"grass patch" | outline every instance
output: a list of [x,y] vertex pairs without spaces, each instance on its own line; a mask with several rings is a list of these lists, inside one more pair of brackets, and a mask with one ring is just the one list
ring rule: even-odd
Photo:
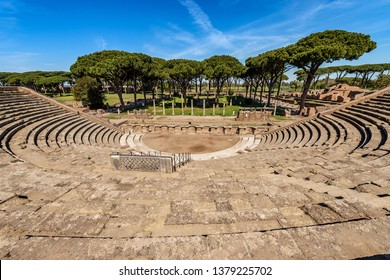
[[[117,94],[113,94],[109,93],[111,94],[105,94],[105,103],[107,103],[110,105],[108,106],[113,106],[114,104],[118,104],[120,103],[119,98]],[[73,95],[71,94],[66,94],[68,95],[58,96],[54,97],[53,99],[59,102],[63,103],[67,102],[71,102],[75,101]],[[133,101],[134,94],[123,94],[123,98],[124,102],[131,101]],[[137,94],[137,99],[143,99],[143,95],[141,94]]]
[[[181,97],[175,97],[171,99],[165,100],[165,115],[172,116],[172,100],[176,101],[175,102],[174,115],[184,115],[188,116],[192,115],[191,107],[189,106],[190,102],[189,103],[182,114],[181,103]],[[213,108],[205,108],[205,116],[237,116],[240,106],[230,106],[226,105],[224,111],[222,105],[215,109],[215,114],[213,114]],[[106,99],[105,103],[108,103],[110,107],[115,104],[119,104],[119,98],[117,94],[105,94]],[[62,103],[75,101],[72,94],[67,95],[59,96],[54,97],[54,101],[55,100]],[[193,112],[193,116],[204,116],[203,107],[194,107]],[[113,119],[119,119],[127,115],[127,111],[120,114],[115,114],[115,113],[108,115],[108,118]],[[163,115],[163,111],[162,102],[158,102],[156,105],[156,115]],[[133,101],[134,94],[130,93],[131,94],[123,94],[123,98],[125,102],[129,101]],[[141,108],[137,108],[138,111],[140,109],[145,110],[145,109],[152,115],[154,115],[154,110],[152,105]],[[226,96],[219,96],[219,104],[228,104]],[[137,94],[137,100],[143,99],[143,94]],[[151,98],[151,95],[147,95],[147,98]],[[203,96],[200,98],[203,99],[207,97]],[[134,112],[130,109],[130,113]]]
[[126,117],[127,116],[127,112],[123,112],[119,114],[112,113],[108,115],[105,116],[106,118],[115,120],[116,119],[121,119]]
[[57,96],[53,98],[55,100],[61,103],[70,102],[75,101],[73,95],[69,94],[67,95]]
[[271,117],[275,120],[282,121],[290,120],[291,118],[285,116],[276,115],[274,116]]

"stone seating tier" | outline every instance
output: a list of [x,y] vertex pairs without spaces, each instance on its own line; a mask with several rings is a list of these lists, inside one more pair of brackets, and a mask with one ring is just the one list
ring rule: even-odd
[[[94,145],[120,146],[119,140],[122,134],[118,129],[113,129],[107,124],[103,124],[101,121],[95,122],[92,117],[85,115],[81,115],[74,110],[63,106],[45,97],[41,97],[39,94],[33,93],[29,90],[22,90],[26,92],[0,92],[1,97],[0,104],[0,148],[14,157],[18,157],[11,149],[15,149],[21,152],[28,146],[34,145],[39,149],[47,152],[56,147],[65,147],[73,144],[80,145],[84,144],[83,139],[89,139],[85,142]],[[87,134],[89,133],[96,133],[92,136]]]
[[350,149],[349,153],[354,153],[358,156],[362,156],[373,155],[373,152],[379,150],[387,151],[388,143],[388,129],[390,109],[389,104],[390,98],[389,94],[385,93],[381,95],[366,96],[362,98],[362,103],[357,100],[349,105],[341,105],[341,109],[326,113],[326,111],[307,120],[302,121],[295,124],[266,133],[261,137],[259,146],[256,150],[268,150],[310,147],[314,146],[319,147],[335,147],[342,144],[343,149]]
[[[68,133],[68,143],[90,137],[93,146],[81,144],[58,147],[53,136],[60,125],[68,124],[75,119],[90,119],[67,110],[61,115],[52,116],[26,124],[23,118],[10,123],[20,128],[7,142],[14,153],[26,162],[17,161],[4,151],[0,149],[0,165],[3,183],[0,195],[1,232],[0,257],[4,259],[246,259],[351,259],[377,255],[386,255],[390,250],[390,208],[390,188],[389,155],[385,152],[388,140],[376,150],[359,152],[359,142],[383,127],[385,133],[389,132],[389,124],[372,111],[349,106],[368,103],[366,99],[335,110],[333,114],[329,111],[258,136],[240,135],[242,142],[257,147],[258,151],[232,153],[232,157],[222,158],[220,153],[210,160],[193,161],[173,175],[132,173],[113,170],[104,159],[116,149],[101,145],[97,147],[93,140],[104,123],[91,121],[91,125],[80,124]],[[116,134],[102,130],[98,136],[105,145],[108,139],[118,139],[121,145],[133,138],[132,144],[142,145],[142,134],[124,134],[113,128]],[[30,141],[37,132],[38,142],[43,151]],[[44,136],[54,127],[47,140],[54,145],[47,147]],[[31,130],[28,145],[21,145]],[[274,150],[267,152],[259,151],[266,147]],[[307,141],[303,148],[293,148]],[[64,130],[59,137],[64,138]],[[5,138],[11,136],[6,131]]]

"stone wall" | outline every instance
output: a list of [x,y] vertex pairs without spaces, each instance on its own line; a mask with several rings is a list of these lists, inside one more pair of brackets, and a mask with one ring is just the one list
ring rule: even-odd
[[3,92],[13,92],[18,91],[18,87],[14,86],[0,86],[0,91]]
[[240,109],[237,117],[236,120],[241,121],[260,121],[258,120],[265,121],[269,121],[269,120],[272,115],[272,110],[246,110]]
[[185,125],[184,126],[178,125],[159,125],[149,124],[151,125],[143,124],[131,124],[126,126],[126,130],[130,131],[132,133],[160,133],[183,134],[202,134],[225,135],[233,135],[237,134],[242,135],[259,135],[267,129],[263,127],[249,126],[207,126]]

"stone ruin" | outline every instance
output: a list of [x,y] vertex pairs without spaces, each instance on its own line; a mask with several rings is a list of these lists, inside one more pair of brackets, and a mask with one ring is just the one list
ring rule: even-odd
[[238,114],[237,118],[234,120],[239,121],[269,121],[269,120],[272,115],[273,109],[267,109],[249,108],[240,108]]
[[[207,160],[194,160],[173,174],[115,170],[107,163],[114,152],[129,153],[129,134],[90,115],[84,114],[24,88],[0,89],[0,166],[2,181],[0,192],[0,255],[1,259],[201,259],[353,259],[374,256],[388,257],[390,249],[390,92],[390,87],[309,118],[281,127],[276,127],[255,137],[256,145],[251,151],[230,157]],[[207,133],[215,128],[207,127]]]
[[[371,91],[355,86],[350,86],[346,84],[340,84],[333,86],[328,89],[314,90],[310,91],[307,96],[308,99],[313,99],[326,101],[347,102],[355,100],[367,95]],[[299,98],[302,96],[302,92],[293,92],[288,95],[290,97]]]
[[346,84],[341,84],[334,86],[329,89],[326,89],[319,92],[319,94],[318,99],[326,101],[330,101],[347,102],[357,99],[366,95],[369,91],[356,86],[350,86]]
[[317,107],[304,107],[304,108],[301,113],[301,116],[308,117],[316,115],[318,112],[318,111]]
[[151,119],[152,117],[150,113],[145,109],[145,110],[140,109],[138,110],[135,109],[131,114],[129,110],[128,113],[128,118],[131,119],[140,119],[142,120],[147,119]]

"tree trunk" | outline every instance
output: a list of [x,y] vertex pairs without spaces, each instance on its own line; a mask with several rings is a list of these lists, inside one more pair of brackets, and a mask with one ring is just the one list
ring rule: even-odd
[[155,94],[157,86],[157,85],[153,86],[152,87],[152,100],[156,99],[155,98]]
[[357,80],[358,76],[360,76],[358,72],[357,74],[356,72],[355,77],[353,81],[352,86],[356,84],[355,83]]
[[172,95],[172,84],[169,80],[168,82],[168,86],[169,96],[171,99]]
[[278,85],[277,94],[275,100],[274,115],[276,115],[277,107],[281,88],[282,81],[283,77],[283,72],[285,71],[282,71],[280,75],[279,83]]
[[365,75],[367,74],[363,73],[362,78],[360,82],[360,83],[359,87],[363,87],[364,79],[365,81]]
[[262,101],[264,89],[264,79],[261,83],[260,99],[260,104],[262,104]]
[[273,82],[270,86],[269,84],[269,89],[267,103],[267,107],[270,107],[271,103],[271,95],[273,91]]
[[203,79],[200,79],[199,82],[199,95],[197,95],[197,99],[198,98],[200,97],[198,96],[202,94],[202,85]]
[[365,88],[368,88],[369,83],[372,79],[375,73],[374,71],[371,75],[368,75],[365,86]]
[[160,81],[161,92],[161,96],[163,97],[164,91],[164,81],[162,81],[164,80]]
[[[61,84],[62,93],[65,95],[65,92],[64,83]],[[61,97],[61,94],[60,95]]]
[[125,104],[123,98],[123,93],[120,91],[118,91],[117,95],[118,95],[121,105],[122,108],[124,108]]
[[309,91],[310,86],[313,79],[313,75],[309,73],[307,76],[307,78],[304,84],[303,91],[301,98],[300,105],[299,109],[298,114],[302,114],[301,113],[305,106],[306,97]]
[[329,78],[330,77],[330,73],[328,73],[326,80],[325,88],[329,87],[328,86]]
[[313,84],[314,90],[317,90],[317,85],[320,77],[321,76],[317,75],[314,80],[314,86]]
[[145,87],[143,82],[142,85],[142,91],[144,99],[144,103],[146,106],[146,100],[147,102]]
[[217,99],[222,87],[222,85],[218,79],[216,82],[215,96],[213,96]]
[[134,107],[137,108],[137,81],[135,77],[133,81],[134,93]]
[[256,100],[257,93],[259,84],[257,82],[254,87],[254,91],[253,100]]
[[186,85],[182,85],[181,88],[181,92],[183,99],[184,106],[187,107],[187,93],[186,95],[187,91],[187,87]]

